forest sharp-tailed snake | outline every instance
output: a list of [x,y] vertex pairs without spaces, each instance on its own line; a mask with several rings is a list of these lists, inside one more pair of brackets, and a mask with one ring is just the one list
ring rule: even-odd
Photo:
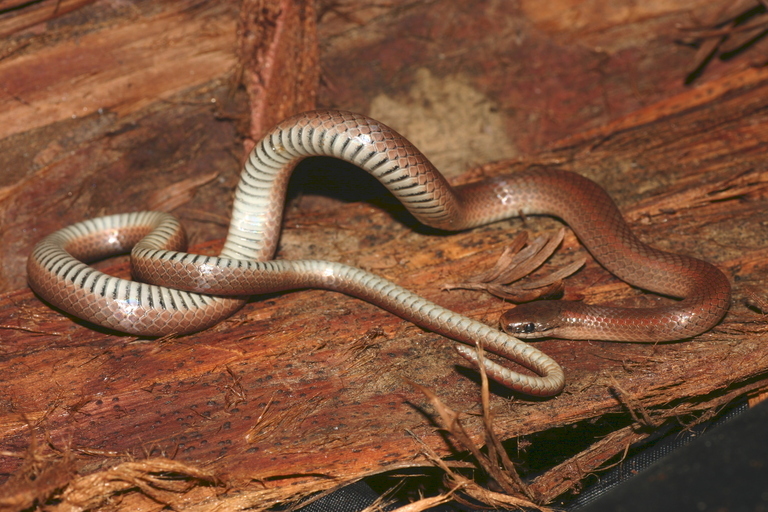
[[[517,391],[546,397],[561,392],[565,377],[559,365],[540,351],[510,335],[432,303],[384,279],[359,269],[334,262],[271,260],[278,242],[287,183],[295,164],[303,158],[316,155],[334,156],[361,167],[382,182],[421,223],[444,230],[461,230],[524,214],[556,215],[570,225],[596,259],[619,278],[644,289],[684,298],[673,305],[646,309],[609,308],[559,301],[535,303],[516,307],[504,315],[505,327],[523,335],[634,341],[674,340],[694,336],[716,325],[730,305],[730,284],[724,275],[712,265],[696,259],[655,250],[638,241],[607,194],[590,180],[566,171],[543,169],[524,171],[453,189],[431,164],[406,138],[371,118],[341,111],[312,111],[285,120],[255,146],[246,163],[235,196],[229,233],[219,258],[184,253],[185,237],[176,219],[159,211],[121,214],[85,221],[55,232],[38,243],[28,261],[28,279],[32,288],[50,303],[78,317],[108,328],[141,335],[196,332],[223,320],[243,305],[246,295],[301,288],[321,288],[339,291],[371,302],[422,327],[463,343],[476,344],[532,370],[538,375],[519,374],[487,358],[483,364],[491,377]],[[108,276],[83,263],[131,250],[135,282]],[[477,352],[464,345],[455,345],[462,356],[477,364]]]

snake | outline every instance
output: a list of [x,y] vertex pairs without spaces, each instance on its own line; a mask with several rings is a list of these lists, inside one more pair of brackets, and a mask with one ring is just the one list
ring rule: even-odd
[[[592,181],[568,170],[533,168],[454,187],[411,142],[386,125],[360,114],[334,110],[316,110],[295,115],[280,123],[253,147],[246,160],[235,193],[227,236],[219,257],[186,253],[186,237],[179,221],[168,213],[146,211],[108,215],[64,227],[39,241],[28,258],[27,275],[30,287],[49,304],[86,321],[121,332],[143,336],[193,333],[217,324],[241,308],[250,295],[308,288],[330,289],[370,302],[427,330],[452,339],[459,354],[513,391],[534,396],[553,396],[564,390],[565,374],[558,362],[519,337],[545,336],[640,341],[683,339],[711,329],[724,315],[730,301],[730,285],[721,270],[701,260],[653,249],[634,236],[607,192]],[[375,274],[342,263],[317,260],[275,260],[289,178],[297,162],[311,156],[331,156],[353,164],[377,178],[419,222],[438,230],[460,231],[522,215],[553,215],[568,223],[586,247],[605,268],[634,286],[683,299],[666,307],[642,309],[608,308],[556,300],[557,306],[521,305],[504,314],[502,330],[449,310]],[[88,262],[131,251],[133,281],[98,272]],[[473,345],[530,370],[522,373],[490,358]],[[519,317],[529,307],[531,316]]]

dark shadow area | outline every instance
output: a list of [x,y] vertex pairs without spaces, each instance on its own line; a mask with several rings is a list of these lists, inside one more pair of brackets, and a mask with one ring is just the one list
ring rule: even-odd
[[332,157],[311,157],[303,160],[297,165],[290,180],[285,204],[289,205],[304,195],[317,195],[348,203],[365,202],[388,213],[396,221],[419,233],[426,234],[445,234],[445,231],[432,228],[417,221],[399,201],[375,178],[362,169],[354,165]]
[[[731,510],[768,511],[768,401],[749,409],[744,401],[739,401],[720,413],[716,418],[691,428],[670,422],[648,438],[606,463],[607,471],[595,473],[584,480],[585,488],[565,495],[548,506],[562,511],[626,511]],[[436,468],[425,467],[396,470],[371,477],[320,499],[301,509],[302,512],[356,512],[370,505],[384,494],[390,504],[382,510],[390,510],[421,498],[438,495],[446,490],[443,484],[443,472]],[[507,441],[505,445],[524,479],[530,481],[538,474],[578,453],[606,435],[632,422],[626,415],[610,415],[595,421],[587,421]],[[428,509],[434,512],[447,512],[492,510],[478,503],[476,507],[451,503]],[[454,471],[492,489],[494,484],[472,468],[461,468]],[[458,454],[448,462],[469,462],[470,458],[465,454]]]

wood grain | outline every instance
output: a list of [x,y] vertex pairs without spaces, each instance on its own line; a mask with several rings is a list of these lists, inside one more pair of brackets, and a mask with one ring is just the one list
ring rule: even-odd
[[[355,299],[324,291],[306,290],[255,298],[238,315],[203,333],[157,341],[104,332],[59,313],[35,297],[24,284],[25,255],[42,235],[86,217],[144,208],[151,199],[172,204],[190,229],[194,251],[214,254],[223,242],[230,201],[255,111],[246,89],[235,87],[239,61],[236,31],[242,12],[236,3],[138,2],[134,12],[97,1],[65,16],[48,30],[11,36],[15,51],[0,61],[0,103],[0,223],[4,244],[0,286],[0,475],[10,483],[34,445],[38,455],[55,459],[67,451],[72,471],[86,476],[131,458],[166,457],[218,476],[232,493],[206,485],[183,491],[191,501],[175,503],[178,509],[218,505],[224,510],[263,506],[391,468],[428,464],[408,429],[443,457],[453,453],[424,398],[405,379],[427,386],[453,408],[465,412],[466,427],[480,443],[479,377],[453,352],[448,341]],[[493,136],[513,140],[518,157],[483,165],[454,179],[464,181],[536,165],[557,165],[589,176],[608,188],[643,239],[660,248],[701,257],[719,265],[734,282],[734,305],[721,326],[691,341],[658,345],[544,341],[537,345],[562,363],[569,377],[565,392],[554,399],[530,401],[493,386],[491,404],[499,437],[533,442],[529,455],[538,450],[536,433],[585,430],[598,418],[619,418],[615,433],[582,453],[564,450],[532,487],[543,502],[575,487],[579,478],[668,421],[694,422],[731,400],[766,386],[768,351],[765,312],[749,304],[766,288],[768,85],[762,72],[733,61],[714,63],[693,88],[685,88],[680,72],[695,51],[674,45],[675,27],[706,2],[641,18],[620,18],[591,32],[535,16],[528,1],[511,10],[487,0],[468,13],[457,2],[401,2],[360,8],[340,2],[320,4],[320,105],[365,111],[381,95],[439,126],[441,110],[427,107],[442,100],[458,116],[480,116]],[[493,324],[507,304],[472,292],[441,292],[441,284],[491,266],[516,230],[547,231],[559,227],[555,219],[513,220],[451,236],[423,229],[361,172],[320,158],[302,164],[292,183],[278,258],[324,258],[362,266],[462,313]],[[566,296],[590,301],[645,305],[666,301],[620,283],[592,261],[568,282]],[[584,250],[569,234],[552,268]],[[418,69],[429,69],[436,96],[418,88]],[[130,274],[124,260],[103,264],[117,276]],[[127,493],[122,506],[143,504],[141,493]],[[594,49],[609,40],[615,45],[601,52]],[[439,136],[450,150],[456,139]]]

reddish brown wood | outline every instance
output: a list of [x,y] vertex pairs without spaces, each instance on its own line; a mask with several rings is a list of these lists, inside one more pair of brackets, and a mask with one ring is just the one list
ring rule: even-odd
[[277,2],[258,0],[244,0],[241,4],[240,18],[238,27],[240,62],[242,69],[242,80],[248,92],[251,105],[250,146],[280,121],[294,114],[315,108],[319,72],[315,6],[313,1],[297,0],[281,0]]
[[0,39],[5,37],[76,10],[94,1],[92,0],[46,0],[35,2],[29,2],[25,0],[7,0],[0,3]]
[[[76,41],[61,27],[43,36],[9,39],[17,50],[1,60],[0,169],[12,170],[0,174],[0,220],[4,245],[0,305],[0,472],[6,476],[20,469],[33,438],[41,456],[55,459],[69,449],[71,469],[86,477],[127,458],[164,457],[218,474],[232,492],[221,498],[214,487],[194,487],[177,509],[196,503],[259,507],[319,488],[355,478],[389,468],[426,463],[407,428],[442,456],[452,453],[432,422],[427,400],[405,382],[406,378],[430,387],[453,409],[479,412],[478,379],[443,339],[355,299],[321,291],[300,291],[256,299],[235,317],[205,332],[169,340],[148,340],[101,332],[57,312],[33,296],[24,283],[24,260],[35,240],[62,226],[94,215],[173,204],[190,229],[195,250],[215,254],[223,237],[242,155],[239,137],[250,136],[245,120],[262,115],[233,84],[237,71],[235,32],[243,12],[233,3],[149,2],[132,14],[95,3],[61,20],[83,29]],[[653,345],[542,341],[539,346],[562,362],[569,376],[566,391],[554,400],[530,401],[494,386],[491,403],[500,437],[511,438],[618,413],[656,424],[678,416],[690,422],[726,401],[765,385],[768,356],[764,313],[745,302],[766,287],[766,174],[768,85],[763,71],[743,67],[738,60],[712,63],[699,87],[684,88],[680,74],[694,51],[674,45],[675,25],[691,18],[664,12],[605,17],[605,12],[579,12],[587,26],[568,26],[560,10],[543,13],[528,1],[511,10],[493,2],[477,2],[471,13],[455,2],[394,2],[362,7],[337,2],[319,5],[323,83],[320,105],[366,111],[373,105],[399,105],[448,129],[428,137],[443,144],[434,154],[455,163],[478,158],[474,149],[456,158],[453,129],[464,135],[485,131],[512,141],[519,158],[481,167],[471,176],[493,175],[539,163],[569,168],[598,180],[617,200],[641,237],[659,247],[703,257],[722,267],[735,283],[734,307],[720,327],[689,342]],[[491,265],[515,230],[554,230],[557,220],[509,221],[448,237],[421,229],[363,176],[318,160],[301,171],[293,185],[278,258],[328,258],[367,268],[453,309],[492,323],[506,306],[495,299],[469,292],[441,292],[439,285]],[[622,449],[634,436],[619,434],[548,472],[533,489],[546,501]],[[567,296],[598,302],[650,304],[665,300],[630,289],[591,262],[568,283]],[[301,29],[280,51],[305,50],[311,28],[306,8],[292,18]],[[551,264],[557,266],[581,249],[572,234]],[[311,64],[284,73],[303,84],[311,83]],[[479,418],[466,415],[467,428],[478,442],[483,438]],[[286,108],[297,108],[309,95],[276,100]],[[461,120],[458,127],[440,116],[440,104]],[[282,46],[259,46],[257,63]],[[107,263],[109,271],[128,276],[126,264]],[[416,124],[407,116],[389,122],[399,129]],[[140,494],[128,493],[123,504],[130,508]],[[82,479],[73,479],[71,488],[89,489]],[[711,9],[706,2],[678,9]],[[281,84],[278,71],[264,84]]]

